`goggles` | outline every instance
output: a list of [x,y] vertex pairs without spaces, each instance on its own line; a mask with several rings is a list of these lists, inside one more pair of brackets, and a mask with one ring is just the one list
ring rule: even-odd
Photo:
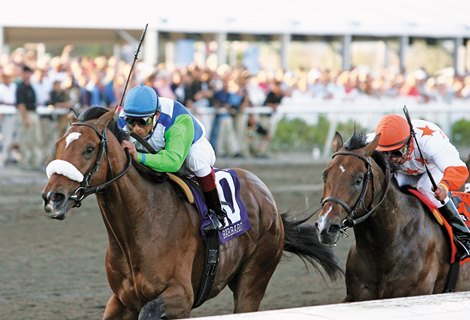
[[153,116],[149,116],[147,117],[125,117],[125,121],[128,127],[132,128],[133,127],[137,124],[137,125],[142,126],[148,126],[152,124],[153,122]]
[[409,145],[407,142],[402,148],[388,152],[385,153],[391,158],[393,157],[398,158],[406,157],[407,153],[408,153]]

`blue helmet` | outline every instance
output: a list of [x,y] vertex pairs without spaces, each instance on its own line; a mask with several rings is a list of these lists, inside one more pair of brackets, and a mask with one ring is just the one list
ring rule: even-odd
[[157,111],[160,111],[160,105],[159,98],[154,88],[141,84],[134,87],[128,91],[125,97],[123,112],[125,116],[138,117],[143,117],[150,116],[154,115]]

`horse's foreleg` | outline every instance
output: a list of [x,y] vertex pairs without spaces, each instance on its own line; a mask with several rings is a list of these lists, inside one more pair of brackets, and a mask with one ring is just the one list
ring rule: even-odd
[[117,297],[117,296],[113,294],[109,299],[106,306],[105,311],[103,315],[103,320],[116,320],[114,319],[131,320],[136,319],[137,315],[137,313],[129,310],[124,307],[124,306]]
[[180,318],[189,318],[192,307],[192,294],[188,294],[182,287],[169,287],[157,298],[146,303],[140,312],[138,319],[143,320],[173,319]]

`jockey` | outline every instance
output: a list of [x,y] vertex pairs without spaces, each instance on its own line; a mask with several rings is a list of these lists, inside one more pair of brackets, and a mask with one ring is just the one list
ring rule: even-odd
[[[458,150],[451,143],[448,138],[436,124],[422,120],[412,120],[413,128],[422,153],[421,155],[411,135],[411,129],[405,117],[393,114],[387,114],[378,123],[375,130],[376,135],[380,134],[377,150],[386,154],[397,167],[395,176],[399,186],[408,185],[415,187],[433,203],[451,226],[456,239],[460,244],[465,258],[470,256],[470,231],[457,210],[455,206],[448,196],[450,190],[458,190],[466,181],[469,173],[465,164],[460,158]],[[438,184],[435,191],[426,172],[425,163],[432,176]],[[444,206],[440,201],[445,201]]]
[[144,139],[158,152],[156,154],[150,153],[131,136],[130,141],[124,140],[121,145],[128,150],[134,160],[158,172],[180,172],[190,175],[194,174],[203,192],[209,211],[209,215],[212,222],[205,232],[222,229],[225,225],[226,213],[222,210],[216,185],[215,175],[213,167],[216,159],[214,150],[209,142],[205,137],[205,128],[201,122],[193,116],[189,110],[179,102],[168,98],[159,97],[154,88],[141,84],[129,90],[126,94],[122,113],[128,130]]

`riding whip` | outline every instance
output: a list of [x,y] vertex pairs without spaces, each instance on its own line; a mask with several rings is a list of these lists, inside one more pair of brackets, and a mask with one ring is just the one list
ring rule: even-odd
[[124,98],[127,90],[128,84],[132,74],[134,67],[135,64],[138,58],[139,53],[141,48],[141,46],[145,37],[148,25],[148,23],[147,23],[141,35],[141,37],[137,48],[135,53],[133,62],[130,69],[125,85],[121,98],[120,102],[115,108],[115,121],[119,115],[119,113],[121,110]]
[[[404,113],[407,121],[410,127],[410,132],[411,136],[413,136],[415,142],[420,155],[423,160],[423,164],[425,168],[427,174],[429,178],[434,189],[435,190],[437,189],[437,185],[430,171],[427,166],[421,150],[416,137],[411,121],[406,105],[404,105],[403,110]],[[440,200],[441,204],[445,204],[445,200]]]

